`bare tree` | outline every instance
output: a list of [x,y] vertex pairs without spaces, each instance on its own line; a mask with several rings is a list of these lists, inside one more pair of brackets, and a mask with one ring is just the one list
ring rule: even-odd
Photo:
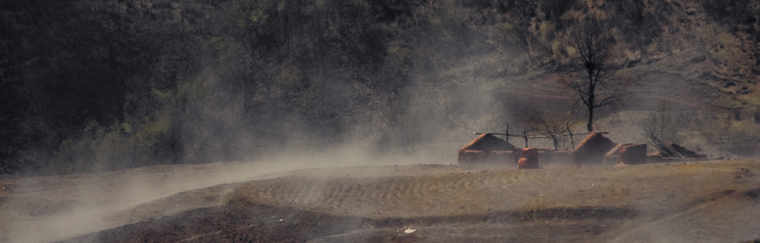
[[668,144],[671,143],[680,143],[678,135],[679,129],[673,110],[665,103],[661,103],[656,109],[657,110],[650,111],[646,119],[641,123],[641,127],[650,145],[664,154],[673,157],[682,157],[678,152],[673,150]]
[[578,105],[574,104],[569,107],[565,113],[549,113],[539,117],[533,117],[532,122],[539,124],[539,129],[543,130],[547,133],[547,138],[551,139],[553,143],[554,149],[557,149],[564,146],[568,139],[567,135],[571,135],[571,127],[579,121],[580,121],[580,117],[576,116],[577,112],[582,108]]
[[579,97],[583,104],[588,110],[588,117],[587,128],[589,132],[593,131],[594,109],[611,104],[616,95],[615,89],[611,86],[615,80],[611,78],[614,73],[614,67],[609,64],[611,51],[610,49],[612,41],[611,37],[602,24],[595,20],[591,19],[586,19],[585,23],[578,25],[576,29],[571,30],[569,44],[576,51],[575,64],[576,72],[582,72],[581,78],[567,82],[570,88],[572,88]]

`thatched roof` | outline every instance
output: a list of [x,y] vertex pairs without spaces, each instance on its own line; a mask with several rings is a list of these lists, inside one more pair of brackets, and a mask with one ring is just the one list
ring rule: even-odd
[[617,144],[613,142],[608,138],[604,137],[601,133],[592,132],[589,136],[584,139],[577,147],[573,154],[574,159],[576,163],[586,163],[603,164],[605,155],[612,149],[615,148]]
[[480,150],[486,153],[490,153],[492,151],[513,151],[517,148],[508,142],[502,139],[498,138],[491,134],[485,133],[475,139],[470,143],[465,146],[459,150]]

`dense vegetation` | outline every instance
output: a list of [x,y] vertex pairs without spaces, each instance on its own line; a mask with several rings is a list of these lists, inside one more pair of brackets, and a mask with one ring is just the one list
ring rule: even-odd
[[398,150],[435,136],[443,129],[464,129],[473,123],[465,118],[476,112],[493,112],[498,106],[474,107],[460,101],[477,96],[488,85],[540,73],[565,72],[572,69],[574,52],[567,40],[580,24],[592,20],[605,24],[614,53],[616,69],[689,57],[711,61],[711,68],[693,74],[716,88],[717,102],[724,107],[757,106],[760,101],[754,93],[760,70],[760,27],[758,3],[748,0],[657,1],[469,0],[349,0],[250,0],[228,1],[183,0],[84,0],[30,1],[0,0],[0,154],[0,173],[71,173],[169,163],[196,163],[249,159],[281,151],[286,147],[314,150],[359,139],[378,151]]

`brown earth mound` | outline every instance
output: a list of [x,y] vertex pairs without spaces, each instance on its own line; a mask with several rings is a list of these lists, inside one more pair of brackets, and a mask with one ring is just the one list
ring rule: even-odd
[[605,154],[604,161],[605,165],[622,164],[632,165],[639,164],[647,164],[647,144],[625,143],[619,143],[609,151]]
[[480,136],[459,150],[458,155],[458,164],[465,166],[505,166],[513,164],[516,160],[514,152],[515,146],[504,140],[498,138],[491,134],[486,133]]
[[481,164],[485,161],[487,155],[484,151],[478,150],[460,150],[458,154],[458,161],[459,165],[466,166],[475,166]]
[[620,143],[619,143],[604,155],[604,164],[607,165],[618,163],[620,159],[619,152],[620,154],[620,149],[626,144]]
[[647,164],[647,144],[625,144],[620,150],[619,155],[620,159],[620,163],[629,164],[627,165]]
[[607,153],[617,145],[613,142],[599,133],[593,133],[593,132],[579,144],[577,148],[572,154],[573,160],[577,165],[586,164],[596,165],[600,165],[604,163],[604,158]]
[[486,152],[484,153],[489,153],[494,150],[503,151],[512,151],[516,150],[515,146],[504,140],[496,137],[493,134],[485,133],[480,136],[467,145],[459,150],[480,150]]
[[534,148],[523,148],[522,151],[520,160],[518,162],[518,167],[520,170],[525,169],[539,169],[538,153],[538,149]]
[[621,148],[625,145],[627,145],[628,144],[621,143],[617,143],[616,145],[605,154],[605,158],[606,157],[618,156]]
[[485,158],[485,165],[490,166],[505,166],[514,165],[517,161],[517,154],[513,151],[493,151]]
[[509,166],[514,164],[517,162],[516,153],[513,151],[498,151],[494,150],[489,153],[479,150],[460,150],[458,159],[459,165],[466,166],[476,166],[499,167]]

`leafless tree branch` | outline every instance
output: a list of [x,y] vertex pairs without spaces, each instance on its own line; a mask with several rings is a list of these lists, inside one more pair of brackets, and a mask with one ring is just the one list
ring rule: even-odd
[[601,94],[609,88],[610,83],[614,81],[612,77],[614,70],[608,63],[611,55],[610,50],[609,38],[602,23],[593,19],[585,19],[582,23],[577,25],[570,34],[569,46],[577,50],[576,63],[579,71],[583,71],[583,78],[567,84],[579,97],[588,110],[588,119],[587,128],[589,132],[593,131],[594,108],[610,105],[616,96],[614,93],[599,100]]

